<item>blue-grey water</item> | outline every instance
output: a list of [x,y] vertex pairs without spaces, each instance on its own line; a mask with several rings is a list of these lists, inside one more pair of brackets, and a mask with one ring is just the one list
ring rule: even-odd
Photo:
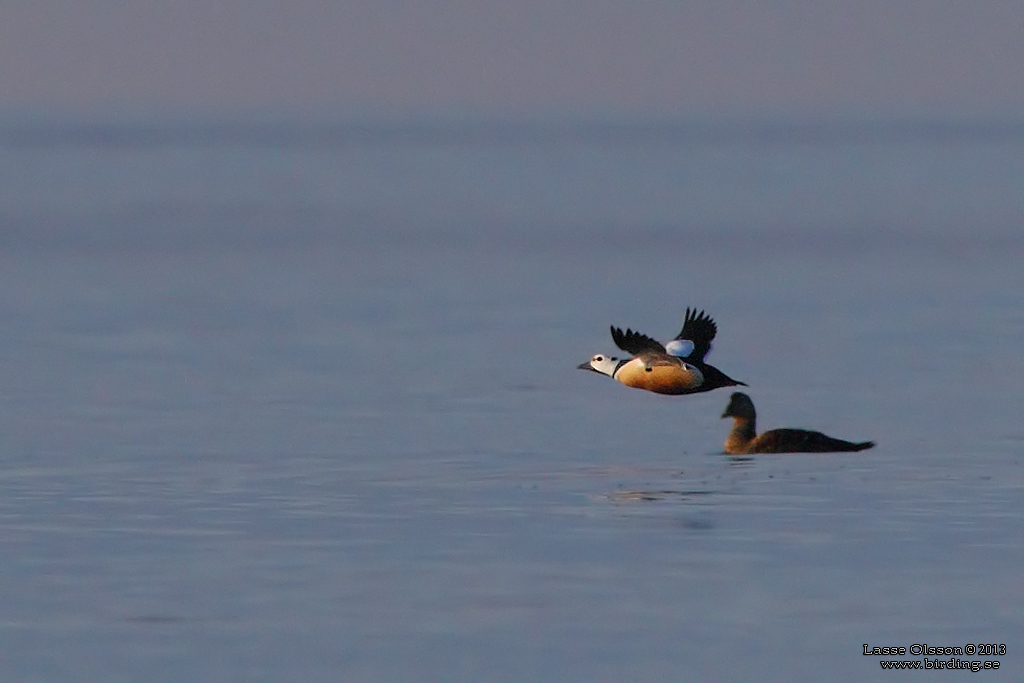
[[[869,646],[1005,644],[1005,655],[960,658],[1001,662],[978,680],[1021,680],[1024,661],[1024,126],[880,124],[623,125],[77,124],[20,120],[0,126],[0,681],[882,681],[940,674],[884,672]],[[749,385],[762,428],[803,427],[878,445],[865,453],[728,457],[722,454],[729,389],[679,398],[644,393],[574,368],[595,353],[613,351],[608,325],[631,326],[663,340],[677,333],[686,306],[705,308],[720,324],[710,362]]]

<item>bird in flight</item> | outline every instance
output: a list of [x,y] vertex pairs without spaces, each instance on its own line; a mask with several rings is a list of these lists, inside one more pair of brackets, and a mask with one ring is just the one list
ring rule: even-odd
[[730,377],[703,361],[717,332],[717,324],[703,311],[687,308],[682,329],[677,337],[664,344],[628,327],[624,333],[620,328],[611,326],[611,335],[617,347],[631,354],[632,358],[622,359],[604,354],[597,354],[577,368],[606,375],[630,387],[671,395],[698,393],[728,386],[747,385]]

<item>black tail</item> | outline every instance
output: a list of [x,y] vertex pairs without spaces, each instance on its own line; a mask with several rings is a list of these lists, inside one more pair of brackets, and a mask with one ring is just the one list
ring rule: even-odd
[[813,443],[816,449],[825,452],[853,452],[865,450],[874,447],[874,442],[870,441],[856,443],[830,437],[821,434],[819,438],[809,439],[809,443]]
[[718,388],[732,386],[749,386],[745,383],[733,379],[713,366],[705,365],[698,366],[704,377],[705,381],[702,386],[702,390],[712,390]]

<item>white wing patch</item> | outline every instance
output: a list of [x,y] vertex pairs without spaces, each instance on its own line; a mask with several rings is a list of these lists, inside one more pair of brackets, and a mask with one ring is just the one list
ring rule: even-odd
[[676,339],[667,343],[665,347],[667,354],[677,357],[684,358],[688,357],[693,351],[695,347],[694,343],[692,341],[684,339]]

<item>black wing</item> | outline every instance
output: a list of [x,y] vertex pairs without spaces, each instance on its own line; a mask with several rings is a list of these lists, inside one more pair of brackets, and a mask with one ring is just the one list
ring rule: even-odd
[[696,360],[701,361],[710,350],[712,341],[717,334],[717,325],[703,310],[698,313],[696,309],[691,310],[687,307],[683,327],[676,339],[692,341],[695,349],[689,357]]
[[628,328],[624,334],[621,329],[611,326],[611,334],[617,347],[630,353],[635,356],[646,351],[653,351],[665,354],[666,350],[661,343],[639,332],[635,332]]

